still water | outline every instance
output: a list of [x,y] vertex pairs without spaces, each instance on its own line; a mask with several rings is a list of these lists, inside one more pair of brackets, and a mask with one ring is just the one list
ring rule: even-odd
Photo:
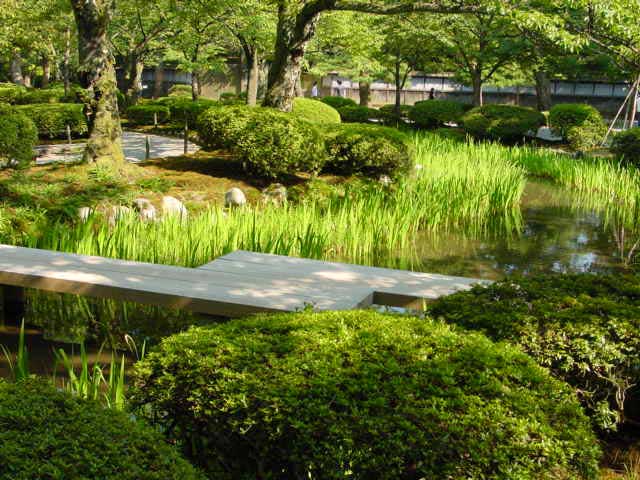
[[[489,279],[500,279],[512,274],[531,274],[549,272],[622,272],[634,266],[634,244],[640,237],[606,219],[604,213],[582,203],[566,191],[545,183],[529,182],[522,203],[522,225],[518,234],[469,237],[454,233],[422,236],[416,240],[414,259],[398,259],[398,265],[420,271]],[[32,366],[34,373],[51,373],[54,363],[53,349],[63,348],[77,362],[78,347],[68,343],[55,343],[67,340],[75,325],[69,326],[73,319],[65,320],[66,326],[51,324],[43,329],[28,329],[26,337]],[[136,332],[153,344],[161,337],[194,322],[201,323],[211,320],[188,317],[179,319],[171,313],[144,310],[137,315],[125,315],[140,318],[120,327],[135,336]],[[18,329],[14,326],[0,327],[0,344],[8,347],[9,351],[16,351]],[[6,359],[0,354],[0,376],[8,375]],[[88,348],[92,355],[96,355],[100,347]],[[107,362],[110,352],[108,348],[101,361]],[[156,330],[148,330],[149,325]],[[77,317],[70,311],[70,316]]]

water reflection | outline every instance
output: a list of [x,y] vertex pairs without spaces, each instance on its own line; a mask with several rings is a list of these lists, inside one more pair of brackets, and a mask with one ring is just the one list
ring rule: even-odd
[[499,279],[512,273],[527,274],[546,272],[609,272],[620,271],[632,265],[639,246],[640,236],[634,234],[635,229],[628,216],[614,206],[606,203],[590,202],[586,199],[577,197],[564,190],[544,183],[529,182],[522,203],[523,227],[520,235],[471,238],[455,234],[433,236],[424,234],[417,243],[417,263],[414,268],[429,272],[493,279]]

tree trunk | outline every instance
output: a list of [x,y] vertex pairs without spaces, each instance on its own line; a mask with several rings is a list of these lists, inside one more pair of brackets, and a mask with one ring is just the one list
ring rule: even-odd
[[154,83],[153,98],[156,99],[163,95],[164,73],[164,65],[162,61],[160,61],[155,68]]
[[361,81],[359,83],[359,97],[360,105],[363,106],[368,107],[370,103],[371,91],[371,85],[369,82]]
[[247,105],[252,106],[256,106],[257,102],[260,69],[259,54],[257,47],[253,47],[250,52],[247,52],[247,61],[249,66],[249,70],[247,86]]
[[263,105],[286,111],[291,111],[297,83],[300,77],[304,52],[315,31],[316,24],[320,13],[313,10],[314,5],[308,3],[298,15],[294,16],[287,12],[285,2],[279,2],[277,31],[274,60],[269,71],[267,88]]
[[24,80],[22,68],[22,59],[19,52],[14,52],[11,60],[10,69],[10,75],[12,83],[19,85],[24,85]]
[[397,116],[401,116],[401,106],[402,102],[401,101],[402,90],[403,84],[402,86],[401,71],[401,62],[398,60],[395,65],[394,77],[395,85],[395,96],[394,111]]
[[536,88],[537,102],[537,107],[539,111],[549,111],[552,105],[551,90],[551,83],[546,71],[542,70],[537,70],[535,73]]
[[472,75],[473,99],[474,106],[478,107],[483,105],[483,84],[481,74],[475,73],[475,71]]
[[64,85],[65,97],[69,97],[70,83],[70,70],[71,48],[71,30],[68,26],[65,32],[65,48],[63,58],[63,81]]
[[127,65],[128,70],[126,78],[126,84],[125,93],[127,101],[127,105],[135,105],[138,101],[142,93],[142,78],[144,69],[144,65],[138,54],[132,53],[129,58]]
[[117,102],[117,88],[114,61],[110,48],[107,32],[116,4],[111,0],[71,0],[78,30],[80,84],[88,91],[85,107],[88,123],[89,136],[83,158],[84,163],[120,163],[124,161],[121,140],[122,135]]
[[200,93],[200,86],[198,72],[192,70],[191,75],[192,99],[195,101],[199,99]]
[[243,67],[243,54],[241,53],[238,58],[238,62],[236,66],[235,85],[235,94],[239,96],[243,91],[244,68]]
[[42,59],[42,63],[43,75],[41,85],[42,89],[50,87],[49,86],[51,75],[51,63],[48,55],[44,55]]

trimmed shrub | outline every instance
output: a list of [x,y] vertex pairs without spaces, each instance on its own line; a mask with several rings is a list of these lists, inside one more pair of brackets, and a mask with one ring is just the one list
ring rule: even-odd
[[462,126],[466,132],[476,137],[505,142],[516,142],[521,140],[529,134],[537,132],[539,128],[545,124],[545,117],[539,112],[530,108],[507,105],[487,105],[471,109],[461,119]]
[[535,478],[594,479],[597,475],[598,444],[581,409],[569,388],[549,375],[515,347],[493,343],[481,335],[461,333],[441,323],[409,317],[386,315],[369,311],[264,315],[191,330],[168,338],[135,367],[133,401],[164,430],[172,433],[179,443],[189,446],[192,457],[216,479],[259,478],[372,479],[429,478],[531,479]]
[[293,104],[293,114],[300,118],[313,123],[322,124],[332,124],[341,123],[341,118],[339,112],[332,107],[320,101],[306,98],[295,98]]
[[10,83],[0,83],[0,103],[15,104],[18,100],[26,91],[25,87]]
[[163,124],[168,122],[170,118],[170,110],[167,106],[151,103],[142,103],[129,107],[126,111],[127,120],[136,125],[154,125],[154,118],[157,117],[158,124]]
[[192,98],[192,86],[184,84],[176,84],[172,85],[168,91],[168,97],[185,97]]
[[34,156],[33,149],[38,139],[36,126],[33,121],[21,113],[14,111],[8,106],[0,106],[0,163],[9,166],[24,166],[31,162]]
[[84,135],[88,132],[88,128],[84,114],[82,104],[75,104],[60,103],[56,104],[38,104],[15,106],[16,110],[21,112],[34,121],[37,127],[39,136],[52,139],[57,138],[66,138],[67,133],[66,130],[68,125],[71,129],[72,136],[76,137],[80,137]]
[[482,331],[495,340],[508,340],[518,345],[555,376],[573,386],[596,426],[601,430],[613,429],[624,420],[623,413],[625,405],[621,403],[629,386],[640,383],[640,281],[636,276],[579,275],[540,275],[476,287],[469,292],[441,298],[431,305],[430,314],[466,328]]
[[197,126],[199,140],[204,148],[210,150],[230,150],[235,146],[237,139],[242,133],[254,113],[254,109],[247,106],[216,106],[206,110],[198,119]]
[[400,105],[400,115],[398,116],[395,111],[395,105],[391,104],[387,104],[379,108],[377,117],[381,120],[384,125],[395,126],[404,125],[409,116],[409,114],[414,107],[410,105]]
[[31,104],[54,103],[61,103],[65,101],[65,92],[63,87],[52,87],[54,88],[40,89],[29,89],[24,91],[16,100],[16,104]]
[[275,178],[298,172],[304,172],[311,173],[320,171],[326,160],[326,155],[322,135],[315,125],[296,118],[290,114],[270,109],[252,108],[252,113],[245,127],[232,146],[232,150],[243,162],[244,168],[248,171],[262,177]]
[[406,135],[394,128],[369,125],[344,125],[327,130],[325,141],[329,157],[326,167],[330,171],[346,175],[359,174],[374,177],[382,175],[398,176],[409,171],[412,163]]
[[343,122],[352,123],[367,123],[372,120],[380,118],[380,112],[377,110],[372,108],[361,106],[346,106],[338,109],[338,111]]
[[465,112],[463,104],[454,101],[442,100],[428,100],[417,102],[409,113],[409,117],[415,124],[419,128],[430,129],[444,126],[445,123],[458,123]]
[[619,132],[613,137],[610,149],[612,153],[625,162],[625,163],[635,165],[636,167],[640,167],[640,128],[636,127],[628,130]]
[[158,479],[191,480],[205,479],[152,429],[134,420],[126,413],[113,410],[106,410],[97,403],[83,400],[60,391],[42,380],[33,379],[17,383],[0,382],[0,477],[13,480],[52,479],[154,480]]
[[220,95],[220,102],[225,105],[246,105],[247,99],[247,95],[245,91],[239,94],[229,92],[225,92]]
[[194,102],[191,98],[181,97],[164,97],[156,101],[156,103],[167,107],[170,111],[171,122],[179,124],[183,126],[186,122],[191,128],[196,126],[199,116],[208,109],[215,106],[220,105],[220,103],[216,101],[208,99],[199,99]]
[[606,132],[606,125],[599,111],[590,105],[584,104],[558,104],[551,109],[549,115],[549,123],[552,130],[555,134],[562,137],[570,143],[572,147],[578,150],[584,150],[592,148],[598,145],[602,140]]
[[349,98],[337,96],[327,96],[320,99],[320,101],[338,110],[343,107],[352,106],[357,106],[357,103],[353,100]]

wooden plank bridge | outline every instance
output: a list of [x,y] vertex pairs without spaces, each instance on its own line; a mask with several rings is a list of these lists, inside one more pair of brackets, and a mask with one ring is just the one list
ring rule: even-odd
[[129,261],[4,245],[0,245],[0,284],[3,288],[5,310],[17,310],[24,297],[24,288],[164,306],[217,316],[234,317],[261,312],[290,312],[310,307],[316,310],[346,310],[366,307],[373,304],[403,307],[413,307],[435,298],[469,288],[482,280],[313,260],[243,251],[236,251],[198,268],[188,268]]

